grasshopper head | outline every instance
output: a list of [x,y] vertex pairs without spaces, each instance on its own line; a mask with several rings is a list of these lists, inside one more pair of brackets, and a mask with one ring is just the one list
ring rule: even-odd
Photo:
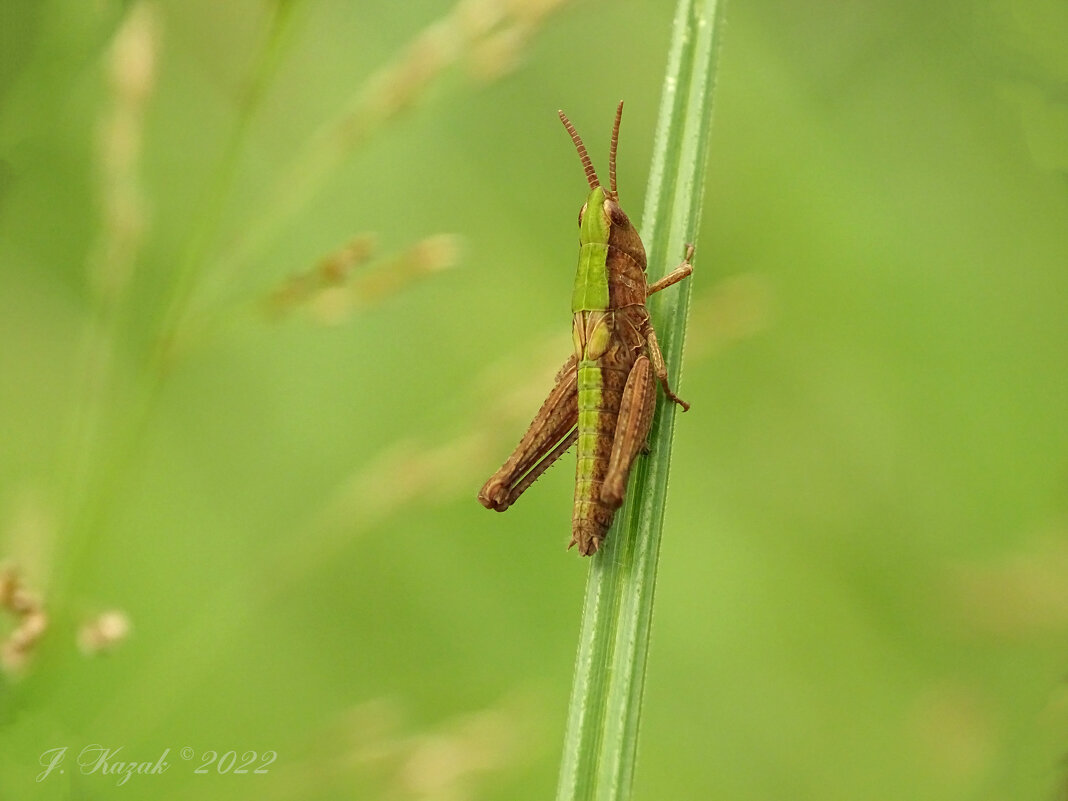
[[[644,269],[646,262],[644,247],[638,233],[617,201],[606,194],[603,188],[598,186],[591,191],[579,214],[580,244],[595,243],[608,245],[626,252]],[[591,213],[591,208],[597,212]]]
[[629,218],[615,199],[608,197],[603,202],[602,209],[605,216],[610,221],[609,243],[611,247],[624,251],[644,270],[646,269],[646,256],[643,244],[639,235]]
[[619,206],[608,199],[603,188],[596,185],[590,192],[586,201],[579,213],[580,244],[595,243],[607,245],[611,234],[611,218],[608,210],[611,205]]
[[[558,112],[561,120],[571,137],[579,154],[591,191],[579,214],[580,243],[592,243],[609,244],[626,252],[645,269],[646,261],[644,247],[638,234],[619,204],[616,177],[616,154],[623,102],[618,105],[612,133],[609,160],[609,190],[602,187],[583,142],[572,124],[562,111]],[[593,208],[599,213],[590,213]]]

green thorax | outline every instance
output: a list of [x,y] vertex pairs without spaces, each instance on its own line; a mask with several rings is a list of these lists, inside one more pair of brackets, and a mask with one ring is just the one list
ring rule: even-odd
[[606,262],[610,232],[610,223],[604,212],[605,190],[598,186],[591,191],[586,202],[585,211],[580,224],[580,252],[572,303],[573,314],[581,311],[604,310],[609,308],[609,294]]

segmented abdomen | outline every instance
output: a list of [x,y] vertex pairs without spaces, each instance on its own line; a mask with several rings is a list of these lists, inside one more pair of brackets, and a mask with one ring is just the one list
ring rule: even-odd
[[618,369],[605,369],[601,360],[581,360],[578,366],[577,377],[578,399],[578,442],[575,499],[573,517],[573,543],[577,543],[582,554],[590,554],[597,550],[611,523],[615,511],[600,500],[601,487],[608,468],[626,373]]

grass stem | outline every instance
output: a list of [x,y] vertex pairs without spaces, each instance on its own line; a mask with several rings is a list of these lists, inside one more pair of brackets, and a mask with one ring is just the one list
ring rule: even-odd
[[[633,779],[654,592],[667,487],[675,413],[674,403],[659,403],[650,434],[651,454],[635,463],[626,500],[602,549],[591,561],[556,801],[614,801],[629,797]],[[670,270],[681,259],[686,243],[694,242],[698,234],[712,112],[712,99],[724,0],[679,0],[675,17],[642,226],[651,281]],[[677,387],[689,304],[689,280],[655,296],[651,311],[668,369]]]

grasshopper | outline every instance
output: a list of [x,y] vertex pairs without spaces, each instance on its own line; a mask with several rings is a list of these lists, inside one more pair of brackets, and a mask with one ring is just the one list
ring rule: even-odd
[[622,503],[631,467],[639,451],[645,450],[656,401],[656,379],[661,384],[666,396],[686,410],[690,407],[671,390],[666,369],[646,305],[647,297],[690,276],[693,247],[688,245],[683,263],[651,285],[646,280],[646,254],[640,237],[619,204],[616,177],[616,154],[623,103],[618,103],[609,151],[609,189],[602,187],[583,142],[563,110],[558,113],[577,150],[591,191],[579,213],[579,259],[572,300],[574,353],[557,373],[553,388],[514,452],[480,490],[478,500],[487,508],[503,512],[556,460],[577,442],[577,470],[570,547],[577,544],[581,555],[593,555],[604,541],[616,510]]

